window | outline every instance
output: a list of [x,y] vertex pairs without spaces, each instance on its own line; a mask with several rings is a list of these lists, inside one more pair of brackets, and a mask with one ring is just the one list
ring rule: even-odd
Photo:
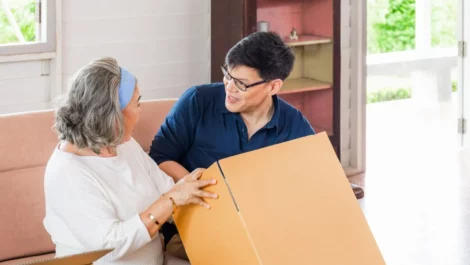
[[0,0],[0,55],[10,55],[32,53],[55,52],[55,0]]

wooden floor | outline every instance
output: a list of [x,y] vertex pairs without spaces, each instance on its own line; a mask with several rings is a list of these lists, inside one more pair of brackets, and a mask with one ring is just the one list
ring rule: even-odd
[[453,125],[453,107],[445,106],[434,109],[422,110],[405,107],[406,101],[393,106],[393,112],[385,110],[385,106],[368,106],[367,129],[367,170],[365,174],[351,177],[350,181],[365,187],[365,198],[359,201],[384,257],[388,265],[470,265],[470,151],[456,148],[456,136]]

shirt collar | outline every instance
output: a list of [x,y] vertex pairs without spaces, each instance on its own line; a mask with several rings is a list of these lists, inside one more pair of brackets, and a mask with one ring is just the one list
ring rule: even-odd
[[[264,127],[270,129],[275,127],[279,130],[280,111],[279,104],[279,99],[277,95],[273,95],[275,96],[272,96],[273,101],[274,111],[273,115],[271,119]],[[226,108],[225,103],[225,93],[223,93],[224,98],[217,103],[219,104],[217,108],[221,113],[232,113]],[[235,114],[239,115],[238,113]]]

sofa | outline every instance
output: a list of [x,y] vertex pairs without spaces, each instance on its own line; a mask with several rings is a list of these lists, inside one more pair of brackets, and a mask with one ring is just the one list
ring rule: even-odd
[[[21,264],[53,257],[55,247],[43,225],[43,220],[45,213],[43,181],[45,167],[49,158],[58,142],[58,138],[52,128],[54,116],[53,109],[33,112],[4,115],[0,115],[0,208],[0,265]],[[148,151],[153,138],[176,99],[142,101],[141,106],[142,110],[141,118],[136,127],[133,136],[140,144],[144,150]]]

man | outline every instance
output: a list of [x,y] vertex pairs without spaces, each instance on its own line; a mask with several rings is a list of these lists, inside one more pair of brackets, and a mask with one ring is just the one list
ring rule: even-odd
[[150,151],[150,155],[162,170],[177,181],[196,168],[207,168],[217,160],[316,133],[304,116],[296,109],[275,95],[280,91],[284,81],[292,71],[295,57],[292,49],[285,44],[277,34],[270,32],[257,32],[246,37],[232,47],[226,56],[225,64],[220,67],[223,74],[223,83],[216,83],[197,86],[191,88],[184,93],[171,110],[161,128],[154,138]]
[[257,32],[248,36],[236,44],[227,54],[225,64],[220,68],[224,76],[223,82],[192,87],[183,94],[169,114],[153,141],[150,151],[150,156],[154,159],[161,169],[177,181],[194,169],[199,167],[206,168],[217,160],[234,155],[305,136],[315,134],[309,123],[299,111],[281,99],[276,95],[280,90],[285,80],[292,70],[294,62],[294,54],[291,48],[284,44],[279,36],[271,32]]

